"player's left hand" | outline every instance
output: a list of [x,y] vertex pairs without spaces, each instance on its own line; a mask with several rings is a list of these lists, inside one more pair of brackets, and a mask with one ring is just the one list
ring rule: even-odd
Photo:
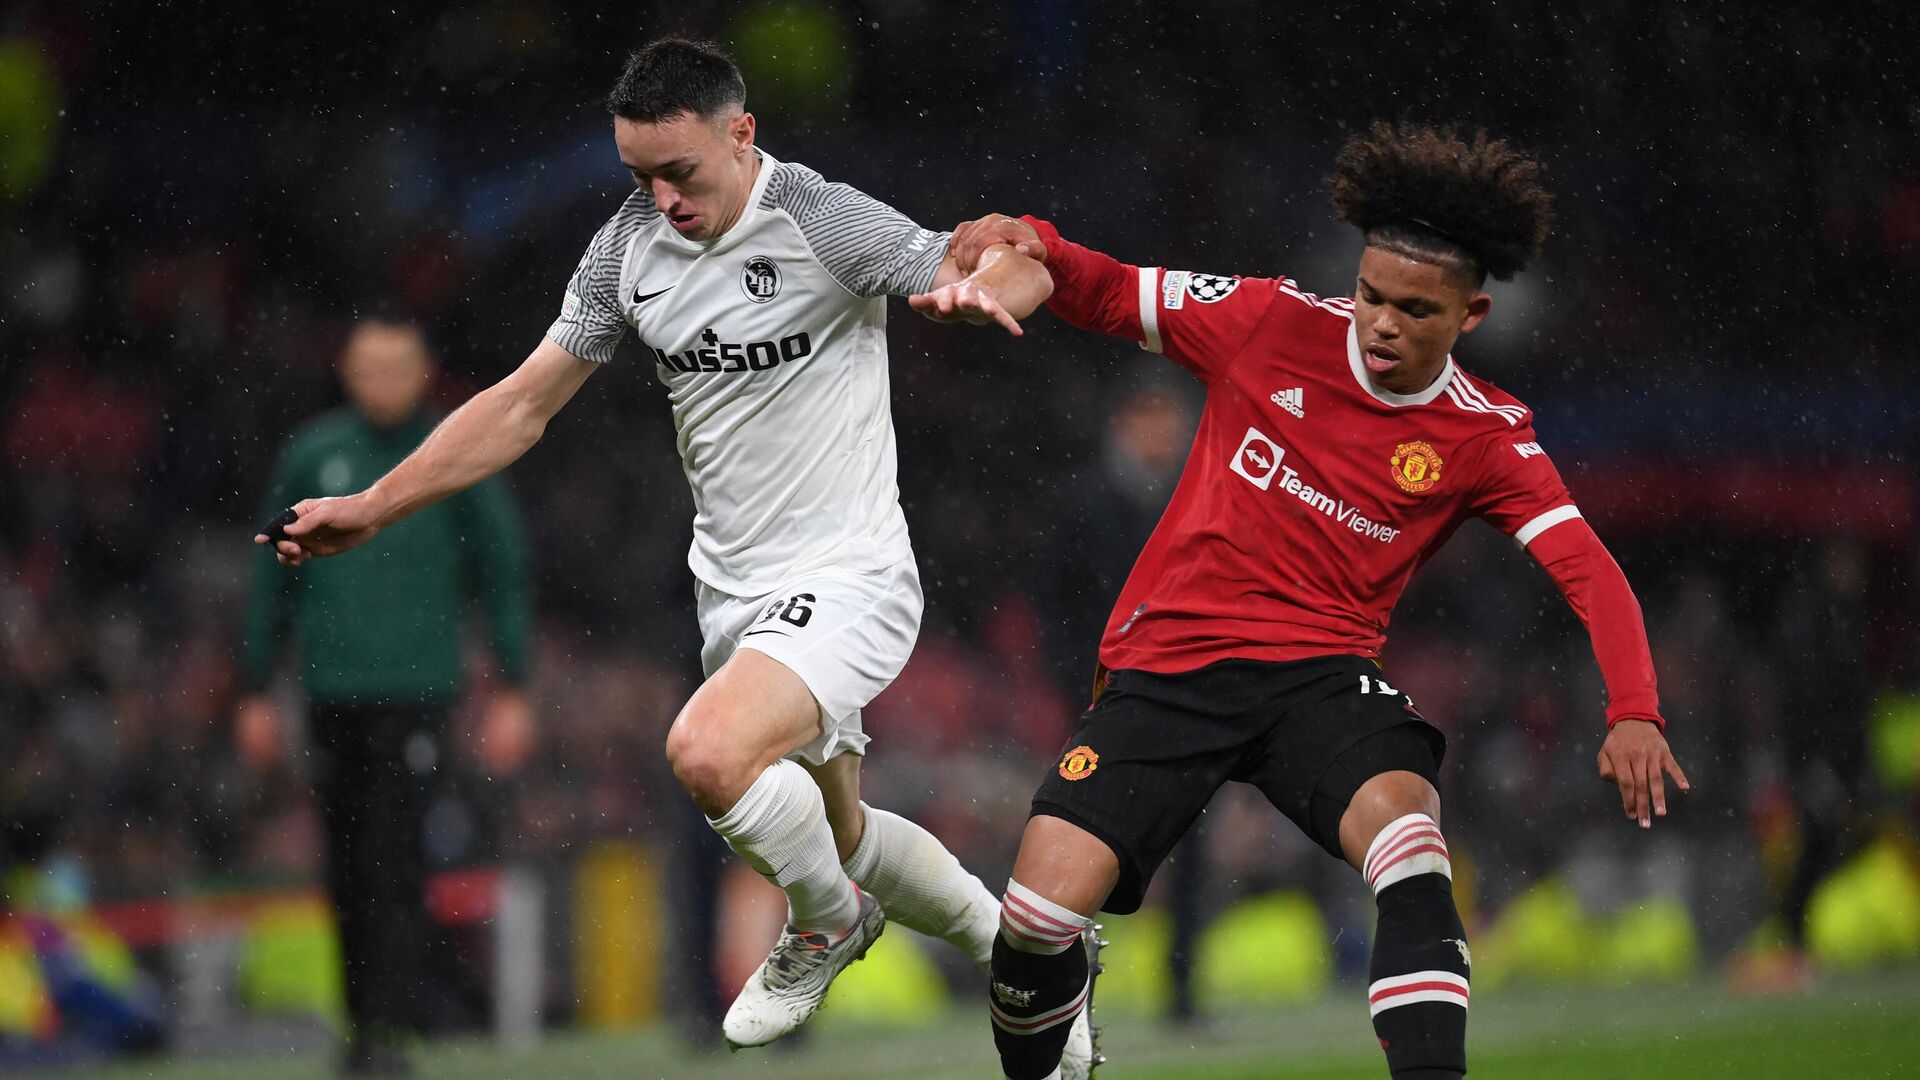
[[1024,329],[987,291],[968,280],[964,279],[925,293],[910,296],[907,301],[913,309],[935,322],[964,322],[976,325],[999,324],[1014,336],[1023,336]]
[[487,704],[477,750],[481,762],[493,775],[504,776],[516,773],[530,756],[535,740],[532,704],[527,694],[516,688],[507,687],[496,690]]
[[1621,720],[1610,731],[1598,755],[1600,778],[1617,783],[1627,819],[1636,821],[1642,829],[1650,829],[1653,817],[1667,816],[1665,774],[1672,777],[1681,792],[1691,791],[1691,785],[1673,756],[1658,724],[1643,720]]

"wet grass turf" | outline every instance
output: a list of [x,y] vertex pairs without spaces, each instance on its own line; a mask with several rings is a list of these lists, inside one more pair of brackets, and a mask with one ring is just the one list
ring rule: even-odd
[[[1474,1080],[1606,1080],[1662,1076],[1751,1080],[1844,1080],[1920,1076],[1920,968],[1871,976],[1830,979],[1807,994],[1764,999],[1734,998],[1710,983],[1687,988],[1592,990],[1509,990],[1476,998],[1471,1029]],[[893,1077],[939,1080],[998,1076],[985,1018],[970,1010],[952,1013],[945,1023],[902,1032],[831,1023],[829,1009],[799,1044],[733,1054],[693,1051],[666,1028],[623,1034],[557,1033],[535,1046],[505,1049],[483,1040],[458,1040],[422,1047],[417,1056],[422,1080],[723,1080],[748,1077],[805,1080]],[[1386,1071],[1354,989],[1308,1005],[1260,1010],[1223,1008],[1204,1026],[1172,1027],[1147,1017],[1109,1016],[1103,1044],[1112,1059],[1098,1080],[1382,1080]],[[56,1075],[90,1080],[319,1080],[333,1075],[331,1058],[310,1051],[280,1059],[171,1060]]]

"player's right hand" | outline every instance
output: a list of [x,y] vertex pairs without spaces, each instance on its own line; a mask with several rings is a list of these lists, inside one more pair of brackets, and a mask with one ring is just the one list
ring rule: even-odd
[[981,255],[994,244],[1009,244],[1018,253],[1044,263],[1047,256],[1045,245],[1031,226],[1020,220],[1003,214],[993,213],[981,218],[964,222],[955,227],[948,248],[962,274],[971,274],[977,269]]
[[367,499],[362,495],[302,500],[289,509],[296,515],[294,520],[284,525],[285,539],[275,538],[263,530],[254,536],[255,544],[271,544],[280,563],[291,566],[300,565],[310,558],[336,555],[364,543],[379,531],[380,525]]

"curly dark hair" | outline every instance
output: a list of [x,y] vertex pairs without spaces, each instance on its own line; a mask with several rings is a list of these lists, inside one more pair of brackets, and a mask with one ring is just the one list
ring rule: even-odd
[[1335,159],[1335,172],[1325,178],[1337,218],[1360,229],[1369,243],[1424,262],[1459,262],[1477,287],[1487,276],[1507,280],[1539,255],[1552,221],[1553,195],[1540,183],[1541,165],[1534,157],[1480,130],[1468,141],[1452,126],[1436,127],[1402,121],[1396,125],[1378,121],[1366,132],[1350,138]]
[[653,41],[629,54],[620,76],[605,101],[614,116],[643,123],[658,123],[684,112],[709,120],[732,108],[745,106],[746,92],[740,72],[726,52],[714,44],[667,36]]

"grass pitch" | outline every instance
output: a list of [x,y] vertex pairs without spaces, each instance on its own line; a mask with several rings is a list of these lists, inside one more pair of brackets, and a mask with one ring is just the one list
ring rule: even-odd
[[[1827,980],[1806,994],[1760,999],[1731,997],[1713,983],[1684,988],[1597,990],[1511,990],[1475,998],[1470,1029],[1471,1075],[1478,1080],[1641,1080],[1653,1076],[1750,1080],[1856,1080],[1920,1076],[1920,969]],[[451,1041],[423,1048],[418,1055],[422,1080],[727,1080],[731,1078],[973,1080],[998,1076],[986,1020],[979,1010],[956,1011],[942,1024],[902,1031],[832,1023],[828,1008],[799,1044],[738,1053],[692,1051],[667,1029],[618,1034],[559,1033],[531,1047],[501,1047],[484,1040]],[[1308,1006],[1255,1010],[1222,1007],[1200,1026],[1174,1027],[1147,1017],[1110,1016],[1102,1043],[1112,1060],[1098,1080],[1380,1080],[1387,1074],[1355,987]],[[152,1062],[59,1076],[95,1080],[318,1080],[333,1076],[330,1058],[310,1053],[273,1058]]]

